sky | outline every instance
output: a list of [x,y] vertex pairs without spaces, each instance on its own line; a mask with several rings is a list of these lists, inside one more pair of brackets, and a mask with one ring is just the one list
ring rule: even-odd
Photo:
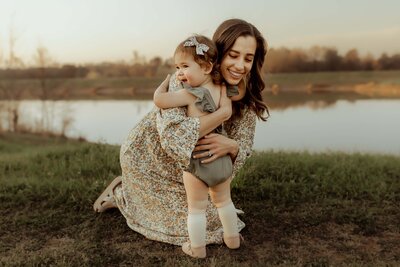
[[269,47],[308,48],[314,45],[337,47],[341,55],[353,48],[357,48],[362,56],[370,53],[374,56],[380,56],[384,51],[391,55],[400,52],[400,1],[396,0],[249,0],[204,0],[198,1],[184,0],[36,0],[0,0],[0,57],[6,58],[8,51],[8,41],[10,28],[17,38],[15,49],[17,54],[28,64],[33,62],[33,54],[38,46],[45,46],[54,60],[60,63],[96,63],[104,61],[130,61],[134,50],[149,59],[158,55],[165,59],[171,57],[177,44],[192,34],[203,34],[210,37],[221,22],[230,18],[239,18],[249,21],[259,29],[267,40]]

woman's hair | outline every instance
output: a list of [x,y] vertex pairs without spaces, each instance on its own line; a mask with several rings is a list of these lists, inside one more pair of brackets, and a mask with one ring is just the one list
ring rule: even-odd
[[[261,92],[264,90],[265,86],[262,75],[262,68],[267,51],[267,45],[265,40],[257,28],[251,24],[241,19],[230,19],[223,22],[216,30],[214,34],[213,39],[217,47],[219,56],[217,63],[218,67],[234,44],[237,38],[251,36],[255,38],[257,46],[256,48],[253,65],[248,75],[244,81],[246,88],[246,94],[242,100],[233,102],[233,111],[234,109],[233,117],[242,117],[242,111],[245,106],[249,106],[261,120],[265,121],[269,115],[269,109],[263,101]],[[264,112],[268,113],[266,117],[264,116]]]
[[[215,84],[220,84],[222,81],[222,76],[220,73],[219,69],[216,64],[218,59],[218,51],[216,46],[214,42],[210,39],[204,36],[200,35],[195,35],[189,37],[179,44],[176,49],[174,55],[178,53],[182,53],[187,55],[191,55],[196,63],[197,63],[202,67],[208,67],[212,65],[212,70],[210,73],[212,79]],[[193,43],[195,37],[195,41],[203,48],[205,44],[208,48],[206,51],[202,49],[203,54],[199,54],[197,51],[197,47],[195,43]]]

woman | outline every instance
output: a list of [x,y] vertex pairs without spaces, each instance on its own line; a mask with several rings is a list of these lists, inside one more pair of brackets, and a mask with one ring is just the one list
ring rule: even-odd
[[[220,70],[226,82],[232,85],[239,85],[239,94],[233,103],[222,92],[220,103],[220,108],[216,111],[200,118],[187,117],[184,108],[176,108],[159,111],[155,108],[135,127],[121,147],[120,156],[122,176],[115,179],[100,196],[94,205],[95,210],[101,212],[109,208],[117,206],[126,219],[129,227],[151,239],[181,246],[188,239],[186,221],[187,208],[185,191],[182,180],[182,172],[189,164],[192,151],[207,150],[197,157],[209,157],[205,162],[210,162],[225,155],[231,155],[234,170],[233,177],[251,154],[257,117],[266,120],[263,114],[269,110],[262,101],[261,92],[265,86],[261,75],[261,71],[266,52],[265,40],[254,26],[245,21],[237,19],[230,19],[222,23],[217,29],[213,37],[218,49]],[[215,207],[208,203],[207,215],[208,221],[206,243],[222,243],[222,229]],[[222,123],[224,124],[228,137],[214,133],[206,135]],[[169,83],[170,91],[178,88],[176,79],[174,76]],[[244,228],[244,223],[238,219],[238,229]],[[169,81],[165,81],[159,86],[167,86]]]

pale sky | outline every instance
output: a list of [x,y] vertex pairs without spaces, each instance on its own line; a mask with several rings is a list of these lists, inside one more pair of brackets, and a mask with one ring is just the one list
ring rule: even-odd
[[352,48],[357,48],[363,56],[368,52],[378,57],[383,51],[389,54],[400,53],[400,1],[396,0],[251,0],[244,1],[236,0],[113,0],[0,0],[0,56],[5,57],[8,52],[8,41],[9,31],[12,27],[17,37],[16,51],[28,64],[32,63],[33,53],[38,45],[44,45],[55,60],[61,63],[81,63],[122,60],[128,61],[132,60],[132,51],[136,50],[149,59],[155,56],[160,56],[165,59],[171,57],[177,44],[190,35],[196,33],[211,36],[218,25],[226,19],[233,18],[245,19],[259,28],[271,47],[308,48],[313,45],[336,46],[341,54]]

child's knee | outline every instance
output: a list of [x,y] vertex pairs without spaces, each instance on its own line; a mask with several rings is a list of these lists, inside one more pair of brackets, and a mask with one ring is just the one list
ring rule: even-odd
[[203,213],[205,212],[207,208],[208,200],[203,200],[201,201],[190,201],[188,204],[188,209],[189,213],[195,214],[196,213]]
[[232,203],[232,202],[231,198],[227,199],[226,199],[222,201],[215,203],[214,204],[217,208],[221,208],[231,203]]
[[218,208],[222,207],[226,205],[227,205],[232,202],[230,195],[231,194],[221,194],[223,195],[215,194],[210,194],[211,198],[212,201],[214,205]]

